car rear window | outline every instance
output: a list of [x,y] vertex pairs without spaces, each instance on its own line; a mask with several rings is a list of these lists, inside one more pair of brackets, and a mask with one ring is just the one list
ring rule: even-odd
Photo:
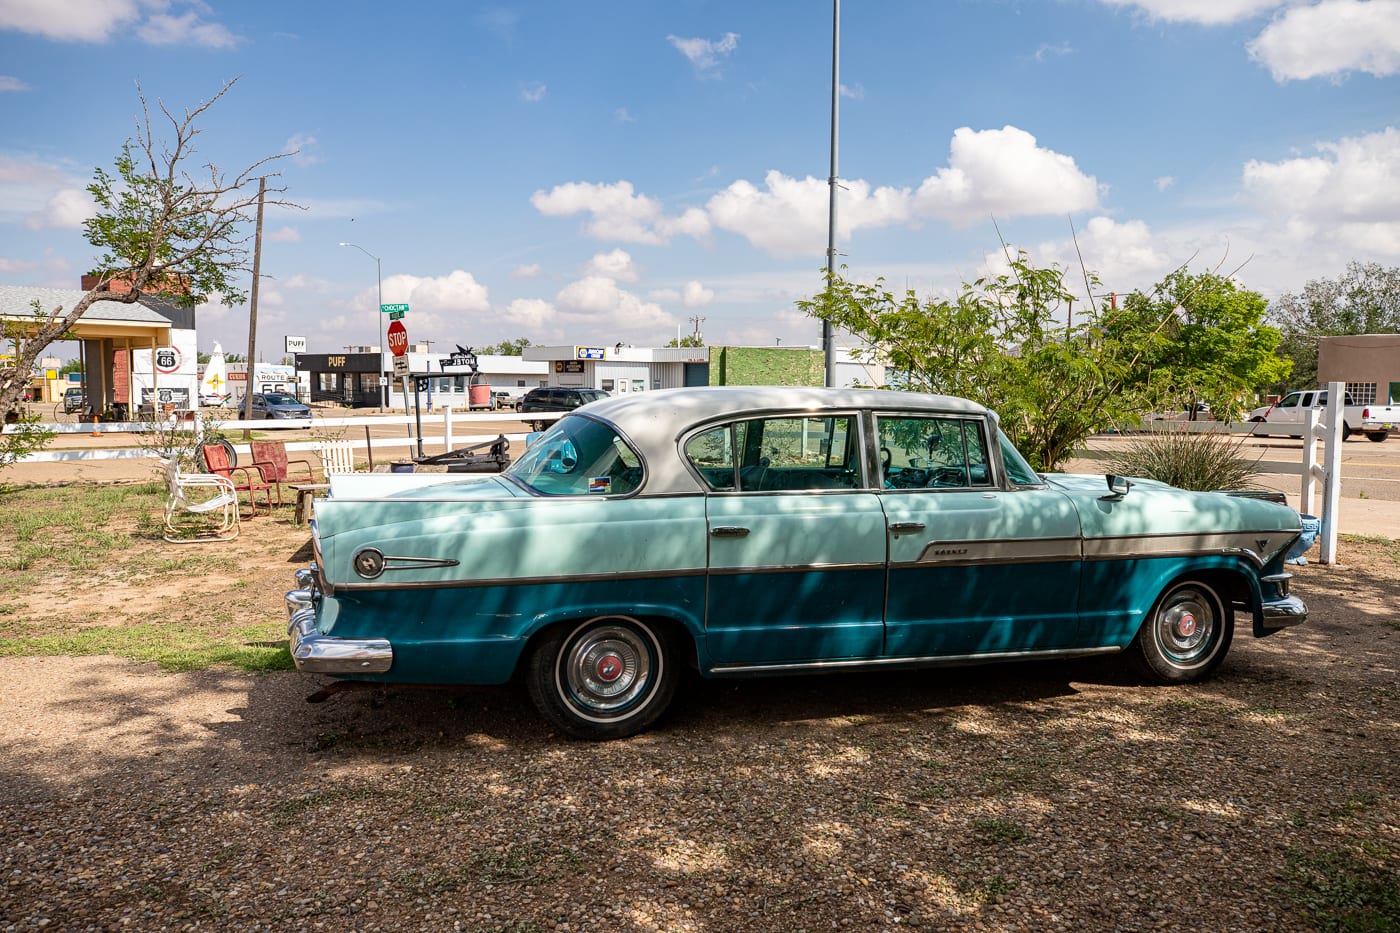
[[506,470],[506,475],[535,494],[549,496],[591,496],[624,495],[639,488],[643,475],[641,459],[622,437],[609,427],[589,418],[569,416],[558,421],[530,446],[522,456]]

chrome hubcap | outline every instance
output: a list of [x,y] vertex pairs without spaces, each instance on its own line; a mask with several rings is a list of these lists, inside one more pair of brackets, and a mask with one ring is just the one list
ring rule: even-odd
[[1198,590],[1190,587],[1176,594],[1172,601],[1160,609],[1155,628],[1158,642],[1165,656],[1175,664],[1190,666],[1209,654],[1214,645],[1216,632],[1216,618],[1209,598]]
[[582,712],[607,715],[623,712],[645,695],[652,681],[653,669],[653,653],[647,637],[622,625],[606,625],[589,630],[571,644],[560,660],[564,693]]

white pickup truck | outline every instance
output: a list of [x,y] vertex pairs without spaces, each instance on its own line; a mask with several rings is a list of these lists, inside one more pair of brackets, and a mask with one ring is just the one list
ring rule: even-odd
[[[1284,430],[1254,431],[1255,436],[1269,436],[1273,434],[1301,436],[1305,410],[1317,409],[1320,417],[1325,414],[1328,392],[1324,389],[1292,391],[1273,405],[1254,409],[1247,417],[1250,422],[1278,425]],[[1346,441],[1352,434],[1364,434],[1372,442],[1383,442],[1400,419],[1395,406],[1385,405],[1355,405],[1349,393],[1344,397],[1342,438]]]

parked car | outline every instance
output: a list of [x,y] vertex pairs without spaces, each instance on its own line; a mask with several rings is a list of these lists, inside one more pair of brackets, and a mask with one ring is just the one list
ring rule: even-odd
[[[1253,434],[1266,437],[1275,434],[1298,437],[1302,435],[1305,411],[1312,409],[1317,411],[1320,419],[1325,415],[1328,393],[1326,389],[1292,391],[1274,404],[1253,409],[1246,417],[1252,423],[1267,423],[1270,427],[1266,429],[1256,428]],[[1343,442],[1355,434],[1364,434],[1372,442],[1384,442],[1393,428],[1400,422],[1400,411],[1395,406],[1374,404],[1357,405],[1349,392],[1344,395],[1342,438]]]
[[274,392],[254,394],[252,400],[252,412],[254,418],[282,420],[289,419],[310,419],[312,415],[311,409],[290,394]]
[[[528,391],[516,406],[517,411],[524,413],[541,412],[564,412],[571,411],[591,402],[610,397],[608,393],[602,390],[584,387],[540,387]],[[537,431],[545,426],[546,422],[532,422]]]
[[287,595],[291,652],[300,670],[358,680],[408,684],[497,684],[521,678],[542,715],[569,736],[606,740],[648,728],[668,707],[684,667],[711,678],[932,666],[1122,653],[1148,681],[1171,684],[1200,680],[1218,667],[1231,645],[1237,612],[1257,637],[1306,621],[1306,605],[1290,593],[1284,557],[1301,532],[1300,515],[1284,504],[1222,493],[1187,492],[1158,482],[1110,476],[1038,475],[1011,445],[991,410],[958,398],[882,391],[763,387],[656,390],[604,399],[563,416],[500,475],[388,474],[331,476],[329,496],[314,503],[314,561]]
[[65,413],[82,412],[87,406],[84,390],[80,387],[70,387],[65,390],[63,397],[63,409]]

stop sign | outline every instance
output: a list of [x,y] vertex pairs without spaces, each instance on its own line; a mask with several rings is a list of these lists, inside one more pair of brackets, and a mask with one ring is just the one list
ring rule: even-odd
[[389,324],[387,331],[387,341],[389,348],[394,356],[401,356],[406,353],[408,346],[408,339],[405,326],[402,321],[396,320]]

